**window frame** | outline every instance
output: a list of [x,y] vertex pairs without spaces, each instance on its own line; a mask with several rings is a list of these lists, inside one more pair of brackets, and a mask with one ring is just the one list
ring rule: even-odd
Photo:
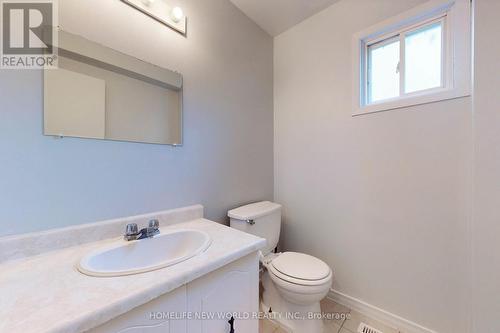
[[[353,36],[354,73],[353,84],[353,116],[435,102],[449,99],[470,96],[471,63],[470,4],[469,0],[433,0],[404,13],[378,24],[358,33]],[[427,26],[441,21],[442,27],[442,41],[441,86],[407,93],[405,91],[405,40],[406,36]],[[368,71],[369,47],[378,43],[399,38],[400,46],[400,87],[399,96],[369,103]]]

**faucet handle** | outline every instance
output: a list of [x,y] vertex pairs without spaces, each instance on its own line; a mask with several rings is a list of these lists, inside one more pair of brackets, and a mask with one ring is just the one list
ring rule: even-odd
[[157,219],[153,219],[149,221],[149,228],[159,229],[159,220]]
[[138,234],[138,227],[136,223],[126,224],[126,231],[125,235],[127,236],[136,235]]

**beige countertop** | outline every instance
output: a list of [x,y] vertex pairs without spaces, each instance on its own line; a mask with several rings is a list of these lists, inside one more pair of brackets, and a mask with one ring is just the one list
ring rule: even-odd
[[60,249],[25,258],[3,262],[0,266],[0,333],[20,332],[25,333],[39,332],[62,333],[82,332],[100,325],[114,318],[154,299],[246,255],[259,250],[265,246],[265,240],[205,219],[200,218],[192,221],[175,224],[161,228],[162,230],[183,229],[193,229],[205,231],[212,237],[212,244],[205,252],[178,264],[158,270],[140,274],[118,277],[92,277],[82,274],[76,269],[76,265],[82,257],[90,251],[121,239],[116,238]]

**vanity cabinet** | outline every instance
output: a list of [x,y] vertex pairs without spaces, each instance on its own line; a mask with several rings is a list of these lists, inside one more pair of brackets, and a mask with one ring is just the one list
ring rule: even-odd
[[186,292],[186,286],[182,286],[167,294],[163,295],[116,318],[88,332],[95,333],[179,333],[183,333],[187,332],[186,327],[186,320],[170,319],[168,315],[172,313],[181,314],[185,312],[187,303]]
[[189,313],[201,314],[204,318],[194,318],[187,321],[188,333],[231,332],[231,322],[235,333],[258,333],[258,322],[253,316],[257,315],[259,298],[258,283],[259,279],[258,268],[258,256],[251,256],[213,272],[187,285],[187,304]]
[[88,332],[92,333],[232,333],[258,333],[258,321],[255,317],[258,311],[259,258],[257,253],[253,253],[221,268],[196,279],[183,286],[176,289],[128,312]]

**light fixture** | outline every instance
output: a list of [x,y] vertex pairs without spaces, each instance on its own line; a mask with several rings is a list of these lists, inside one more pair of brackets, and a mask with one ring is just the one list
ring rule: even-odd
[[187,19],[183,12],[182,8],[178,7],[172,7],[168,4],[168,0],[121,0],[124,2],[138,10],[162,23],[171,28],[179,32],[184,35],[186,34],[186,25]]
[[180,7],[174,7],[171,12],[171,17],[173,21],[177,23],[181,21],[182,20],[184,16],[183,11]]

